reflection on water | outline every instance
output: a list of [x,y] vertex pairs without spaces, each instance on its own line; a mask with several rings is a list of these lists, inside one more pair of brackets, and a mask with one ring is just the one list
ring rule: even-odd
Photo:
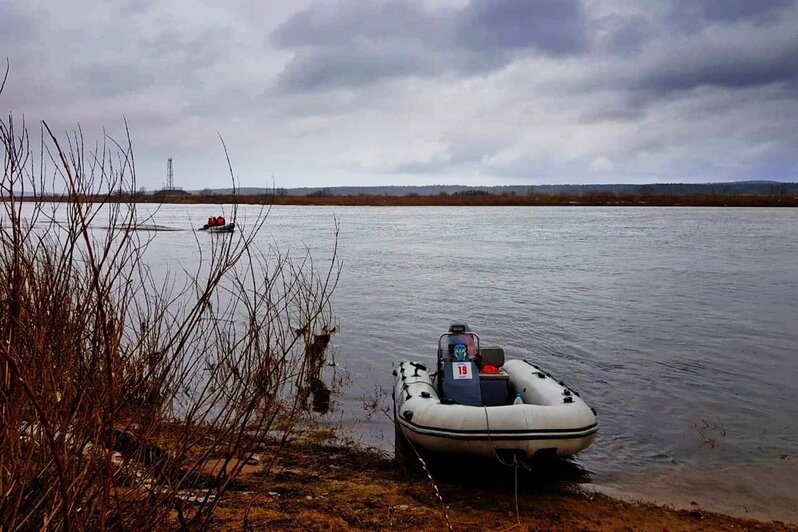
[[322,371],[327,359],[326,355],[328,347],[336,329],[328,330],[325,327],[321,334],[316,334],[306,331],[302,331],[305,337],[305,377],[306,385],[299,390],[300,398],[300,403],[305,403],[311,398],[311,408],[315,413],[324,414],[329,413],[331,402],[331,390],[322,377]]
[[[798,209],[631,208],[414,208],[275,207],[260,239],[263,245],[276,244],[284,251],[311,248],[317,261],[328,259],[333,251],[334,215],[341,223],[339,250],[345,266],[333,303],[341,326],[332,346],[339,369],[349,372],[350,383],[328,417],[354,430],[356,438],[390,449],[393,435],[388,416],[364,417],[363,396],[391,386],[391,364],[404,359],[432,362],[438,336],[452,319],[466,319],[485,344],[503,346],[508,357],[529,357],[574,387],[599,414],[600,429],[594,444],[574,461],[599,486],[618,493],[684,505],[692,501],[743,515],[756,507],[757,515],[798,521],[798,478],[792,465],[798,456],[798,245]],[[195,269],[199,246],[210,246],[213,239],[187,232],[156,232],[147,257],[155,270]],[[164,206],[151,222],[163,226],[191,229],[219,206]],[[237,226],[246,228],[248,214],[260,209],[241,207]]]

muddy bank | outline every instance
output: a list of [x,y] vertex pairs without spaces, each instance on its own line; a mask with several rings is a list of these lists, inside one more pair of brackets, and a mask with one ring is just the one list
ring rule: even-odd
[[397,468],[390,456],[375,451],[361,450],[315,437],[292,442],[275,458],[264,452],[260,464],[249,466],[239,490],[226,496],[217,512],[214,527],[219,530],[243,525],[258,529],[372,530],[379,529],[446,530],[448,521],[455,530],[614,530],[730,530],[793,530],[797,528],[777,522],[762,522],[707,512],[696,506],[691,510],[676,510],[651,504],[620,501],[579,487],[579,470],[566,462],[553,466],[536,466],[530,473],[520,468],[518,478],[518,521],[516,515],[513,467],[475,465],[468,462],[431,463],[431,469],[445,507],[445,513],[431,481],[423,473]]

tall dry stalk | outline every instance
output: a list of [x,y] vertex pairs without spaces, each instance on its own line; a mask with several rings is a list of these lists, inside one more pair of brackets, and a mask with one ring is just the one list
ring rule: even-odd
[[[198,240],[199,265],[194,272],[170,272],[163,281],[149,269],[144,255],[153,236],[135,229],[146,221],[132,201],[118,202],[119,198],[135,198],[135,168],[129,137],[123,145],[107,139],[89,149],[80,131],[59,140],[43,122],[41,148],[33,152],[27,127],[10,116],[0,122],[4,164],[0,193],[4,211],[0,227],[0,529],[150,529],[168,526],[201,528],[207,524],[220,497],[232,488],[244,465],[258,452],[276,446],[306,408],[307,391],[318,387],[324,350],[334,329],[330,301],[340,270],[335,254],[321,271],[307,252],[297,260],[271,249],[258,249],[253,242],[268,213],[263,211],[247,230],[208,242]],[[63,192],[63,202],[50,202],[52,191]]]

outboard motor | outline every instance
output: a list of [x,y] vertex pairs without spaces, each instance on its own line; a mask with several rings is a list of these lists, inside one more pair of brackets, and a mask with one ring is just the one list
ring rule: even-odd
[[473,406],[482,406],[479,370],[476,360],[479,350],[479,339],[470,329],[466,323],[453,322],[450,327],[449,332],[443,334],[439,339],[438,354],[439,394],[443,398],[458,404]]

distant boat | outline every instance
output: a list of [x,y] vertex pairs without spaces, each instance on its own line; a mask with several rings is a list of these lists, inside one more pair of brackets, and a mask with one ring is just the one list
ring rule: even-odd
[[203,231],[211,233],[232,233],[235,228],[235,223],[231,222],[223,225],[211,226],[206,224],[201,228],[197,230]]
[[204,231],[214,233],[228,233],[233,232],[235,228],[235,222],[226,223],[224,216],[219,216],[217,217],[210,217],[207,222],[203,227],[199,228],[200,231]]

